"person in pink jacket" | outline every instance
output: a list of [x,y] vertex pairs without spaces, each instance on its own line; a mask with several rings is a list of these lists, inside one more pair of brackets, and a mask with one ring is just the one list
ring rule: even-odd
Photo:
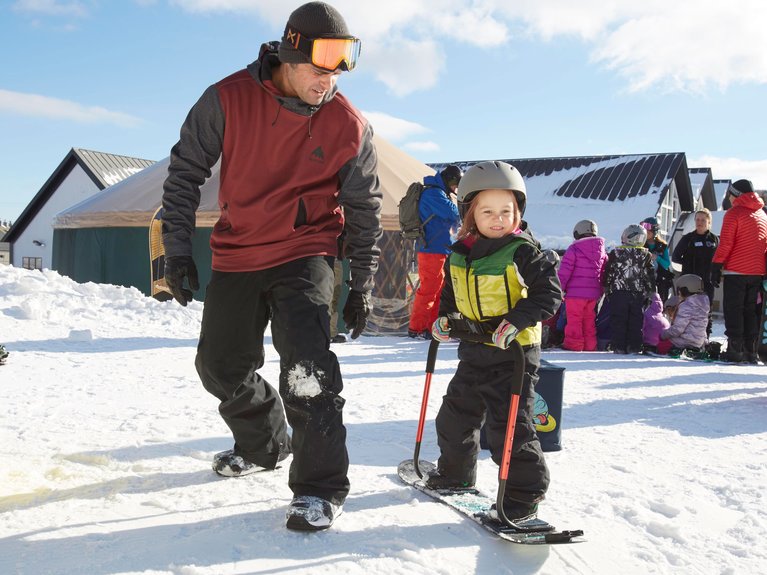
[[658,346],[663,331],[669,328],[671,324],[668,318],[664,314],[664,304],[658,292],[653,292],[650,297],[650,303],[644,312],[643,327],[642,331],[643,335],[643,347],[645,351],[652,353],[659,353]]
[[597,347],[596,318],[596,305],[603,293],[601,282],[603,270],[607,260],[604,239],[598,236],[597,224],[590,220],[582,220],[576,224],[573,231],[574,241],[567,249],[561,260],[558,273],[562,289],[565,294],[565,309],[567,320],[562,348],[573,351],[595,351]]
[[707,342],[707,329],[710,303],[705,292],[702,278],[694,274],[685,274],[676,279],[674,283],[680,298],[679,304],[670,327],[664,330],[660,336],[662,340],[669,340],[675,348],[691,350],[698,352],[704,348]]

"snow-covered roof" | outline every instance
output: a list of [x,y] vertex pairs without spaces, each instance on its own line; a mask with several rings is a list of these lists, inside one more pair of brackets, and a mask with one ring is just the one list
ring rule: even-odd
[[[152,215],[161,202],[163,186],[167,173],[170,158],[164,158],[153,165],[113,185],[58,214],[54,220],[54,228],[100,227],[123,227],[148,226]],[[382,222],[385,229],[398,230],[398,204],[410,183],[433,173],[432,169],[375,134],[373,139],[378,157],[378,174],[383,195]],[[201,197],[196,216],[198,226],[212,227],[219,218],[218,195],[220,180],[218,162],[211,170],[211,177],[200,187]]]
[[704,207],[712,211],[719,210],[721,203],[717,201],[717,197],[714,189],[713,182],[712,172],[710,168],[703,167],[699,168],[692,168],[688,169],[694,202],[697,208],[700,201]]
[[[658,213],[659,206],[672,183],[675,183],[682,210],[694,210],[694,202],[684,153],[647,154],[502,160],[515,166],[525,178],[528,199],[525,219],[544,248],[564,250],[573,240],[572,231],[574,224],[583,219],[590,219],[598,223],[599,233],[609,246],[617,245],[626,226]],[[450,164],[455,164],[465,170],[482,160],[429,164],[438,171]]]
[[88,150],[73,147],[27,206],[3,239],[7,242],[13,242],[27,227],[75,167],[79,165],[95,185],[98,190],[102,190],[127,178],[141,171],[155,163],[155,161]]

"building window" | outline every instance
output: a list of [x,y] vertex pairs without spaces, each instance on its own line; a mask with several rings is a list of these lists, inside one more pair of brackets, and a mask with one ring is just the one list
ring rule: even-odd
[[658,217],[661,233],[666,237],[670,237],[676,223],[681,213],[681,209],[675,183],[672,181],[660,207]]
[[22,257],[22,269],[31,269],[42,270],[43,266],[42,262],[43,258],[41,257]]

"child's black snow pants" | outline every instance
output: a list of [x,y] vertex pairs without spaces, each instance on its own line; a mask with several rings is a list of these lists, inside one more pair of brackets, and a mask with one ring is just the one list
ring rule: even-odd
[[[436,420],[439,447],[441,451],[438,466],[443,475],[473,484],[476,478],[476,464],[480,447],[479,442],[480,428],[485,424],[486,436],[493,461],[500,465],[505,437],[510,402],[513,365],[509,351],[483,344],[462,342],[458,351],[459,363],[456,373],[449,384]],[[549,484],[549,473],[533,422],[534,387],[537,382],[540,362],[540,345],[524,347],[526,362],[523,387],[519,403],[510,465],[505,494],[505,499],[530,502],[543,500]]]

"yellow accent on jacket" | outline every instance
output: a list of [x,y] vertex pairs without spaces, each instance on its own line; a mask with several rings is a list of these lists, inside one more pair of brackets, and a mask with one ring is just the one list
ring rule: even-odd
[[[455,253],[451,254],[449,268],[457,309],[464,317],[476,321],[484,321],[506,315],[520,299],[527,297],[527,286],[513,259],[516,249],[526,241],[520,239],[505,246],[490,255],[468,262],[465,255]],[[541,344],[541,322],[534,325],[520,331],[516,339],[523,345]]]

